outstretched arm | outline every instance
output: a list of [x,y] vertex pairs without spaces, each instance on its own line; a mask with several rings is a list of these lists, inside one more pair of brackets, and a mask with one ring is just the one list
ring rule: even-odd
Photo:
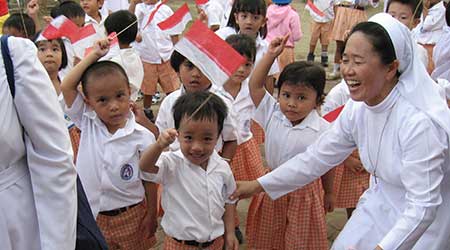
[[160,134],[157,140],[157,142],[153,144],[145,151],[141,157],[139,164],[141,170],[145,172],[153,173],[154,174],[158,173],[159,168],[155,165],[164,149],[168,147],[172,143],[174,142],[178,134],[175,129],[169,129]]

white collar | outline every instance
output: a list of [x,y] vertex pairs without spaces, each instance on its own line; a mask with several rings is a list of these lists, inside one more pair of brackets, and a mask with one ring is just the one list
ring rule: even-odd
[[280,108],[279,103],[277,103],[276,108],[276,112],[273,113],[274,118],[277,119],[281,120],[283,124],[287,127],[294,129],[305,130],[303,129],[309,128],[317,132],[318,131],[320,130],[320,120],[322,119],[316,110],[312,110],[300,123],[294,126],[292,124],[286,117],[282,112]]
[[[214,169],[222,163],[224,162],[223,158],[214,150],[209,159],[206,171],[208,173],[212,172]],[[181,149],[179,149],[175,151],[174,150],[173,154],[180,159],[181,159],[190,167],[194,167],[199,168],[200,166],[194,164],[187,159],[181,151]]]

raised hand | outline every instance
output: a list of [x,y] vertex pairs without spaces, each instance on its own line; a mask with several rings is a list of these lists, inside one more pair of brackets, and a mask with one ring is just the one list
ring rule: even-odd
[[162,148],[166,148],[167,147],[175,141],[178,135],[178,133],[175,129],[171,128],[173,129],[168,129],[163,132],[160,134],[156,143]]

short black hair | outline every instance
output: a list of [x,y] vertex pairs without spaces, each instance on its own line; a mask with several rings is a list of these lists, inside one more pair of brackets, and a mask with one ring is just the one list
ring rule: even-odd
[[229,44],[241,55],[246,57],[254,63],[255,62],[256,54],[256,44],[255,39],[254,39],[247,35],[243,34],[239,34],[237,35],[231,35],[227,37],[225,41]]
[[50,12],[51,17],[55,18],[58,16],[63,15],[70,19],[79,17],[83,17],[85,16],[85,12],[80,5],[80,4],[74,1],[70,0],[65,0],[67,1],[63,1],[58,5],[52,8]]
[[31,17],[26,14],[22,13],[14,13],[9,16],[5,21],[3,27],[6,28],[13,28],[17,30],[25,35],[28,35],[28,37],[31,41],[34,37],[36,32],[35,27],[35,23]]
[[128,86],[129,86],[129,82],[128,77],[125,71],[122,67],[122,66],[114,62],[110,61],[100,61],[94,63],[87,68],[83,73],[81,77],[81,80],[82,90],[85,97],[88,97],[87,88],[87,86],[92,77],[100,77],[112,74],[118,74],[123,75],[123,76],[126,80]]
[[[106,30],[109,35],[113,32],[117,33],[122,32],[118,35],[118,39],[121,44],[129,44],[135,41],[136,36],[138,31],[138,26],[136,21],[137,19],[135,15],[131,13],[127,10],[119,10],[109,15],[106,19],[104,25]],[[130,27],[127,27],[134,22],[135,24]]]
[[[59,70],[64,69],[68,64],[68,58],[66,50],[64,43],[64,41],[60,38],[58,38],[53,40],[55,40],[59,43],[61,49],[62,57],[61,64],[59,68]],[[39,47],[39,43],[44,42],[51,42],[52,40],[44,40],[42,41],[35,41],[36,48],[37,47]],[[36,34],[36,38],[39,36],[40,32]]]
[[[261,15],[265,18],[266,16],[267,8],[265,0],[234,0],[234,1],[227,25],[227,26],[232,27],[237,31],[239,31],[239,26],[236,22],[236,20],[234,14],[236,13],[243,12],[247,12],[251,13],[255,15]],[[260,29],[259,31],[261,38],[265,38],[267,34],[267,25],[263,25]]]
[[278,87],[280,90],[283,85],[303,85],[313,89],[316,91],[317,97],[316,103],[321,104],[323,100],[324,96],[324,89],[326,81],[326,74],[324,68],[317,63],[304,61],[300,61],[289,64],[284,68],[279,77],[278,82]]
[[[410,7],[411,11],[414,15],[413,19],[414,18],[420,18],[423,8],[422,1],[418,0],[389,0],[387,5],[386,12],[388,12],[390,7],[391,3],[395,2],[399,3],[403,5],[407,5]],[[417,8],[417,12],[416,10]]]
[[179,130],[181,121],[184,117],[188,117],[194,121],[205,120],[213,121],[216,120],[219,129],[218,134],[221,134],[223,127],[224,121],[228,114],[228,109],[226,105],[222,99],[213,93],[206,91],[201,91],[197,92],[189,93],[184,94],[178,98],[172,108],[173,116],[175,124],[175,128]]
[[179,73],[180,66],[188,59],[180,53],[178,51],[174,50],[172,54],[170,59],[170,63],[172,67],[175,71],[175,72]]

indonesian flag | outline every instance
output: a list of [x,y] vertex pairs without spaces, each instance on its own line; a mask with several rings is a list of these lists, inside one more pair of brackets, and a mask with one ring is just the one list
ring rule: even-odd
[[[108,39],[110,40],[110,48],[108,53],[104,57],[108,58],[112,58],[115,55],[120,53],[120,49],[118,40],[116,32],[114,32],[108,35]],[[84,56],[85,57],[92,52],[93,48],[93,46],[92,46],[85,49]]]
[[206,4],[210,1],[208,0],[195,0],[196,5],[201,9],[204,9]]
[[162,0],[164,1],[159,2],[151,13],[150,12],[149,18],[146,24],[143,29],[144,29],[153,21],[154,17],[158,11],[161,6],[167,2],[167,0]]
[[331,111],[322,117],[327,121],[330,122],[330,123],[335,121],[343,109],[344,107],[344,105],[343,105],[339,107],[332,111]]
[[174,14],[164,21],[157,24],[160,29],[165,33],[169,35],[176,35],[181,34],[184,30],[188,22],[192,20],[192,17],[189,11],[189,8],[186,2],[185,4],[180,7]]
[[78,35],[75,41],[75,42],[72,43],[75,51],[75,55],[79,58],[83,58],[84,53],[85,55],[85,50],[90,47],[92,47],[95,42],[99,37],[96,32],[95,28],[92,23],[88,25],[83,27],[78,30]]
[[175,49],[184,56],[203,72],[213,83],[221,86],[229,79],[229,77],[247,60],[232,48],[232,47],[219,37],[204,24],[198,20],[193,23],[193,24],[189,30],[179,42],[175,45]]
[[315,5],[314,4],[311,0],[308,0],[306,5],[305,8],[306,9],[311,11],[318,15],[318,16],[323,17],[325,16],[325,13],[322,11]]
[[78,35],[78,31],[79,29],[76,24],[69,19],[63,15],[60,15],[51,21],[51,22],[42,32],[40,36],[41,37],[36,40],[51,40],[64,37],[68,38],[72,43],[76,40],[77,40]]

